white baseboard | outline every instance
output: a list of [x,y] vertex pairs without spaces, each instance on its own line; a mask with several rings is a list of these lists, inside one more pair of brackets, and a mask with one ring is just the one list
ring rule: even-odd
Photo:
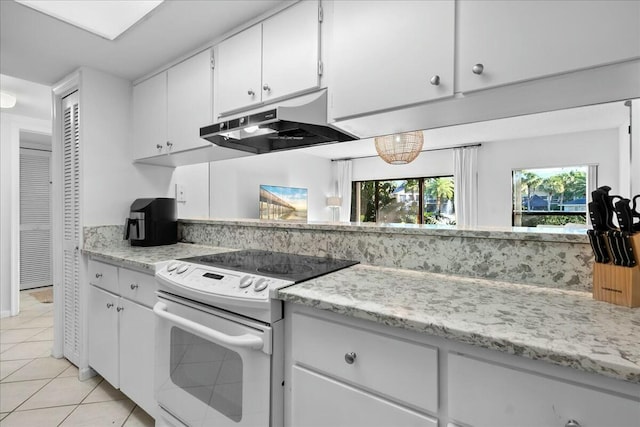
[[2,310],[4,311],[0,311],[0,318],[9,317],[11,315],[11,311],[9,310]]

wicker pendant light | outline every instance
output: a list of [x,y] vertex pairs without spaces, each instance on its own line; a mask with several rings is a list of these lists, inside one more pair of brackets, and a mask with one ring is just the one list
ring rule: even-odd
[[375,138],[375,146],[379,156],[387,163],[395,165],[407,164],[415,160],[421,151],[423,146],[424,138],[422,130],[384,136]]

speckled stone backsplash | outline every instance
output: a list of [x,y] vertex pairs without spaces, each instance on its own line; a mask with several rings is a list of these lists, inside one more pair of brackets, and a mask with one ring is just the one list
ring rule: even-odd
[[342,224],[283,224],[253,221],[179,220],[179,239],[197,244],[243,249],[262,249],[309,255],[358,260],[364,264],[481,278],[590,292],[592,288],[592,266],[593,258],[586,234],[553,234],[475,230],[439,229],[422,227],[402,228],[387,226],[354,226]]
[[101,249],[116,246],[129,246],[129,242],[123,239],[124,231],[124,225],[106,225],[104,226],[85,227],[83,231],[84,247],[86,249]]

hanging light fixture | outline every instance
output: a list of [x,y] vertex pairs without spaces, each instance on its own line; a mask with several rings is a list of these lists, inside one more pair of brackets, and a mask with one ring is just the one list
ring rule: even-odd
[[387,163],[395,165],[407,164],[415,160],[421,151],[423,146],[424,138],[422,131],[413,131],[399,134],[388,135],[374,138],[375,146],[379,156]]

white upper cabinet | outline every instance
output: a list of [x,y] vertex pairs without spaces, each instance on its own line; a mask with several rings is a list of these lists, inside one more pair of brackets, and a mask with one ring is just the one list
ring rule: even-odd
[[454,37],[455,5],[453,0],[440,1],[336,1],[333,5],[333,30],[330,48],[330,92],[333,118],[347,117],[374,111],[397,108],[403,106],[452,96],[454,92]]
[[457,3],[457,46],[456,71],[457,91],[462,92],[480,89],[603,65],[640,57],[640,1],[498,1],[463,0]]
[[218,71],[218,83],[216,93],[220,111],[229,111],[261,102],[261,66],[262,44],[262,25],[256,25],[219,44],[218,49],[218,57],[216,66]]
[[319,86],[318,62],[319,58],[319,22],[317,1],[302,1],[259,24],[252,27],[222,42],[218,46],[216,65],[218,75],[216,92],[217,112],[223,114],[309,90]]
[[212,122],[212,97],[211,50],[206,50],[133,87],[134,136],[133,145],[133,159],[141,159],[159,155],[182,151],[210,144],[199,137],[199,128]]
[[262,85],[262,100],[267,101],[310,89],[319,86],[318,62],[319,58],[319,30],[318,3],[314,1],[304,1],[267,20],[263,24]]
[[208,141],[200,138],[199,128],[211,124],[212,120],[212,82],[211,53],[209,49],[169,69],[167,85],[168,99],[168,140],[174,144],[172,148],[175,152],[210,145]]
[[167,150],[167,75],[163,72],[133,87],[133,155],[134,159],[149,157],[160,154],[164,154]]

